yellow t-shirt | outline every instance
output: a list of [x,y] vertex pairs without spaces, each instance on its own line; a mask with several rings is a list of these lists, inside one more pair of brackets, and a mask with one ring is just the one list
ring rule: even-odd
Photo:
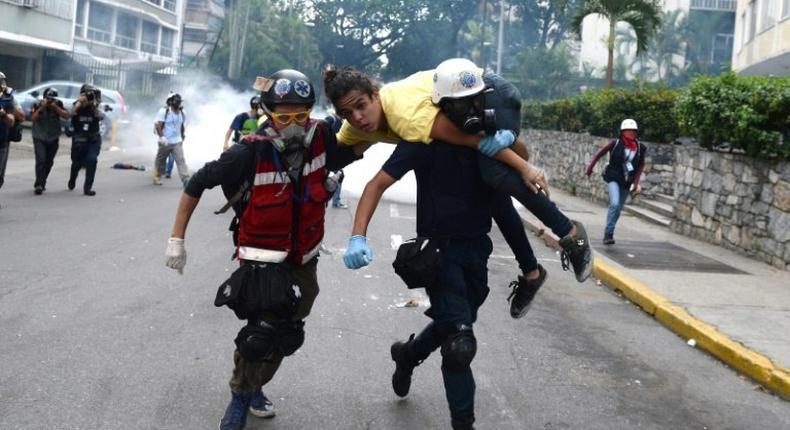
[[404,79],[383,86],[379,92],[383,113],[387,122],[387,130],[367,133],[355,128],[345,121],[337,135],[338,142],[343,145],[354,145],[364,142],[377,142],[396,143],[403,141],[427,143],[431,143],[430,133],[436,117],[439,112],[439,107],[433,104],[431,100],[434,70],[428,70],[415,73]]

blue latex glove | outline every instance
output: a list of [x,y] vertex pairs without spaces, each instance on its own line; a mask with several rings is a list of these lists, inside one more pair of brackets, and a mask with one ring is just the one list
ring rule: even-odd
[[510,146],[514,143],[516,137],[512,131],[504,129],[506,130],[499,130],[492,136],[485,136],[480,142],[477,149],[486,156],[493,157],[500,151]]
[[348,246],[343,258],[346,267],[350,269],[357,269],[368,265],[373,259],[373,251],[367,244],[367,240],[365,236],[359,235],[354,235],[349,240]]

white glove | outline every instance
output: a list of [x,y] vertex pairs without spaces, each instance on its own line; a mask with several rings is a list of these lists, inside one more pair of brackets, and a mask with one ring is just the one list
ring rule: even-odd
[[177,271],[181,274],[183,274],[183,269],[186,263],[186,259],[187,257],[184,245],[184,239],[173,237],[169,238],[165,255],[166,257],[166,266]]
[[168,143],[167,138],[164,136],[159,136],[158,141],[158,143],[164,145]]

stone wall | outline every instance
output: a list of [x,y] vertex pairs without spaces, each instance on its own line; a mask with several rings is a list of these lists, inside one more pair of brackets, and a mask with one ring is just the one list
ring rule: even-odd
[[[674,216],[670,228],[675,232],[733,249],[784,269],[790,269],[790,162],[769,162],[755,160],[744,156],[707,151],[698,147],[647,143],[648,149],[646,164],[641,183],[646,197],[659,193],[675,196]],[[591,177],[585,177],[585,168],[597,150],[610,140],[584,134],[539,130],[524,130],[522,136],[528,144],[532,162],[545,170],[550,185],[561,188],[575,195],[605,202],[608,196],[601,174],[606,164],[606,155],[599,161]]]
[[678,162],[675,167],[676,201],[671,227],[673,231],[742,252],[783,269],[790,265],[790,163],[758,161],[741,155],[711,152],[695,147],[678,147],[676,153]]

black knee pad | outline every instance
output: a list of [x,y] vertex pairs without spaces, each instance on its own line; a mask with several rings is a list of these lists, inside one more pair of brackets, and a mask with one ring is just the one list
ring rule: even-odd
[[239,332],[235,340],[235,343],[240,354],[244,359],[253,362],[258,362],[262,361],[274,351],[277,345],[277,332],[274,326],[270,323],[260,320],[255,321],[251,320]]
[[447,338],[442,345],[440,351],[443,357],[442,366],[454,371],[461,371],[469,367],[476,353],[476,340],[471,326],[461,325],[458,330]]
[[275,325],[277,333],[277,352],[283,356],[289,356],[296,352],[302,345],[305,338],[304,325],[304,321],[300,320],[301,321],[287,321],[279,322]]

